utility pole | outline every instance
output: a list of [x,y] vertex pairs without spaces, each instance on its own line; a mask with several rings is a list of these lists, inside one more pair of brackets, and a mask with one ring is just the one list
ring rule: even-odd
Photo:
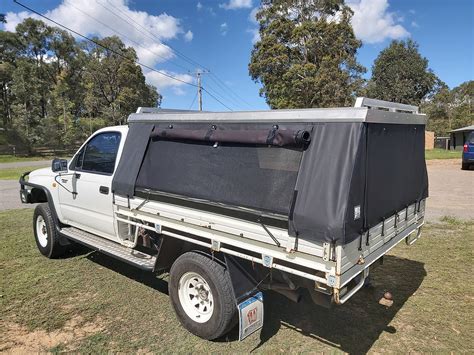
[[199,111],[202,111],[202,94],[201,77],[201,72],[197,71],[197,76],[198,94],[198,101]]

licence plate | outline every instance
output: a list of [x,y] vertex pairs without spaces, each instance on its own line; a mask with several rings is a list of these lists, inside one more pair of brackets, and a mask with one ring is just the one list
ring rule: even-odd
[[239,340],[243,340],[248,336],[258,330],[262,328],[263,324],[264,314],[263,300],[263,296],[262,292],[258,292],[258,293],[242,302],[238,305],[239,315]]

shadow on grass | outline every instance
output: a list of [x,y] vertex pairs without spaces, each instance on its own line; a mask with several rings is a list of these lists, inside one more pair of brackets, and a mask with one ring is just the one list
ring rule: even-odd
[[[266,292],[264,297],[265,317],[265,322],[260,334],[260,342],[254,350],[259,348],[279,332],[280,328],[289,328],[307,337],[349,353],[366,353],[383,332],[396,333],[397,329],[390,325],[391,321],[409,298],[418,289],[426,275],[423,263],[411,260],[388,255],[384,257],[384,264],[371,272],[371,286],[363,289],[354,295],[346,304],[327,309],[314,305],[308,294],[304,294],[301,303],[293,303],[286,298],[274,292]],[[122,262],[105,255],[81,247],[82,252],[92,261],[98,264],[165,294],[168,294],[168,283],[158,278],[154,273],[142,271]],[[377,303],[386,290],[392,292],[394,299],[393,307],[387,308]],[[229,342],[238,341],[238,327],[235,327],[230,333],[216,341]]]
[[119,273],[124,276],[128,278],[141,283],[155,290],[168,295],[168,283],[163,280],[158,278],[156,274],[152,272],[147,272],[139,269],[124,262],[115,259],[106,255],[102,254],[98,252],[95,252],[88,255],[88,259],[104,267],[112,270]]
[[[396,329],[389,325],[396,314],[419,287],[426,275],[423,263],[393,256],[385,256],[384,265],[377,268],[371,275],[372,286],[361,290],[346,304],[328,309],[316,306],[311,301],[307,294],[298,305],[275,293],[267,293],[265,300],[265,319],[264,326],[261,332],[260,344],[253,350],[257,349],[276,334],[281,327],[290,328],[306,336],[349,353],[365,353],[370,350],[374,342],[378,339],[382,332],[396,333]],[[387,289],[394,294],[394,305],[388,309],[377,302]]]
[[103,267],[114,271],[130,279],[134,280],[162,293],[168,294],[168,284],[166,281],[159,279],[155,273],[144,271],[114,258],[88,248],[79,244],[74,244],[64,256],[66,258],[79,256],[83,256],[89,260]]

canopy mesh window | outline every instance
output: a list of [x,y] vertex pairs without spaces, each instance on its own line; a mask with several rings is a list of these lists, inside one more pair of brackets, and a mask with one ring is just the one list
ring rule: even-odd
[[211,142],[156,140],[151,140],[145,155],[137,180],[136,187],[180,195],[229,205],[238,206],[288,215],[301,159],[302,154],[301,150],[277,147],[235,144],[228,143],[215,145]]

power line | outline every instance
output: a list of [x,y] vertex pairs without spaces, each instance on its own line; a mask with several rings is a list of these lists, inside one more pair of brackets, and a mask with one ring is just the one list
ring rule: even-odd
[[[161,43],[161,39],[157,37],[154,33],[134,20],[126,13],[124,11],[117,7],[108,0],[105,1],[112,7],[121,13],[130,20],[138,26],[143,29]],[[188,62],[189,64],[196,65],[201,68],[206,70],[208,71],[210,70],[198,62],[187,56],[182,53],[169,45],[166,45],[174,51],[176,55],[180,57],[184,60]],[[111,11],[110,8],[109,11]]]
[[[145,49],[151,53],[166,60],[168,59],[161,56],[148,49],[142,46],[137,42],[131,39],[127,36],[111,27],[95,17],[80,9],[71,3],[69,1],[69,5],[95,21],[100,24],[108,28],[112,31],[118,34],[127,39],[131,42],[136,44],[138,46]],[[213,98],[220,103],[225,107],[232,111],[234,111],[230,107],[226,105],[208,90],[205,90],[198,82],[198,94],[201,89],[205,91]],[[186,70],[189,70],[180,64],[172,63]],[[200,95],[200,110],[202,110],[202,98]],[[221,99],[225,100],[225,99],[221,94]],[[200,80],[199,76],[197,80]]]
[[[29,11],[51,22],[60,27],[65,29],[74,34],[95,44],[95,45],[107,50],[123,58],[141,66],[159,74],[174,80],[193,87],[199,87],[196,84],[185,81],[163,72],[131,58],[127,57],[126,55],[106,46],[103,44],[87,36],[82,34],[77,31],[72,29],[67,26],[60,23],[23,4],[16,0],[13,0],[15,3]],[[230,107],[225,104],[205,88],[201,86],[201,89],[207,93],[215,100],[223,106],[227,108],[228,110],[233,111]]]
[[[126,35],[121,32],[117,30],[116,30],[102,21],[93,16],[77,7],[69,1],[67,3],[78,11],[102,25],[126,39],[133,43],[137,46],[144,49],[150,53],[154,55],[167,61],[169,58],[167,58],[143,46],[139,43],[137,41],[133,40]],[[189,70],[188,68],[176,63],[171,62],[171,64],[172,64],[181,68],[188,71]]]
[[143,67],[169,78],[190,86],[197,87],[197,85],[180,79],[151,67],[138,61],[128,57],[122,53],[119,52],[104,45],[99,42],[84,35],[58,22],[23,4],[16,0],[13,0],[15,3],[33,13],[71,32],[82,38],[87,40],[95,44],[100,47],[109,51],[123,58],[133,62]]
[[211,86],[208,81],[207,87],[212,89],[213,92],[220,94],[218,95],[238,107],[243,105],[235,99],[227,90],[222,88],[215,79],[211,76],[208,77],[213,81],[213,85],[217,85],[215,86],[217,87]]
[[222,105],[228,109],[228,110],[233,111],[230,107],[225,104],[212,94],[204,87],[202,87],[202,90],[209,94],[209,95]]
[[[245,105],[251,108],[252,106],[239,95],[234,91],[223,81],[215,74],[210,71],[210,70],[200,63],[185,55],[177,50],[171,46],[167,44],[167,47],[171,49],[176,55],[190,64],[195,65],[204,69],[212,75],[211,78],[224,92],[229,91],[228,97],[236,103],[235,98]],[[150,35],[155,39],[161,43],[161,39],[148,29],[136,21],[132,18],[125,12],[121,9],[113,4],[109,0],[105,0],[111,7],[118,11],[131,21],[129,21],[120,16],[114,11],[103,4],[98,0],[97,1],[102,7],[130,25],[143,34],[146,34],[137,28],[137,26],[141,28],[148,33],[147,37],[151,39]],[[212,78],[213,75],[216,79]],[[230,95],[232,93],[233,97]],[[135,24],[136,26],[132,26]]]
[[[222,89],[224,85],[224,89],[227,88],[230,93],[231,93],[238,99],[243,103],[249,107],[252,108],[252,105],[250,104],[244,99],[239,95],[238,95],[236,91],[232,90],[225,82],[218,77],[215,73],[211,72],[211,78],[212,80],[214,76],[216,80],[217,78],[217,84],[220,82],[222,84],[221,87]],[[216,81],[215,79],[214,81]]]
[[191,109],[197,97],[198,93],[197,90],[192,101],[188,109],[189,110]]
[[[136,27],[135,27],[133,23],[139,25],[138,23],[125,14],[132,22],[129,21],[125,18],[119,15],[114,11],[106,6],[104,4],[97,0],[96,2],[102,7],[106,10],[108,11],[118,18],[127,23],[134,29],[148,38],[154,41],[158,40],[159,44],[166,47],[171,50],[172,54],[176,54],[174,50],[168,45],[165,45],[159,38],[155,36],[151,36],[146,32],[143,31]],[[170,61],[170,63],[174,65],[184,69],[190,72],[189,68],[185,67],[181,65]],[[169,58],[165,58],[157,54],[156,55],[165,59],[165,60],[169,60]],[[118,11],[122,11],[121,10],[115,7]]]
[[239,107],[239,104],[236,105],[235,101],[231,101],[226,97],[220,93],[220,91],[215,89],[213,86],[212,87],[208,81],[206,84],[206,86],[207,90],[217,97],[223,101],[228,101],[231,105],[235,107]]

